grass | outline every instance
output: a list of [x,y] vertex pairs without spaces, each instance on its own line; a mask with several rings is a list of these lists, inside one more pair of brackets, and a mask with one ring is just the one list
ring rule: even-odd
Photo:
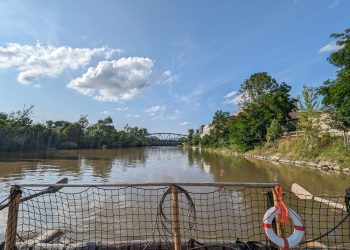
[[350,166],[350,149],[343,146],[342,138],[340,137],[336,138],[325,135],[313,141],[306,141],[300,138],[293,137],[280,139],[274,143],[267,143],[263,146],[256,148],[253,150],[249,151],[249,153],[262,155],[268,156],[277,155],[284,158],[295,160],[300,160],[316,162],[325,161],[336,163],[341,167],[346,168]]

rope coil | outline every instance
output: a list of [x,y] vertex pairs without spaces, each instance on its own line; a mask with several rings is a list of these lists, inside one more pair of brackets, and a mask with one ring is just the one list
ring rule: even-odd
[[277,216],[277,220],[283,227],[286,224],[289,218],[288,213],[288,209],[283,200],[283,192],[281,186],[275,186],[274,189],[273,189],[276,195],[277,199],[277,203],[275,206],[276,209],[280,210],[280,214]]

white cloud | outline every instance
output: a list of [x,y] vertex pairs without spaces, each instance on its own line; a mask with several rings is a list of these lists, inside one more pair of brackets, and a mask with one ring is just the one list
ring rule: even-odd
[[191,101],[193,102],[194,101],[200,96],[203,94],[204,90],[203,86],[199,85],[197,85],[192,92],[184,95],[177,95],[175,96],[179,99],[178,100],[183,102],[188,103]]
[[165,109],[166,109],[164,105],[162,106],[156,105],[158,106],[155,106],[151,107],[144,111],[145,112],[149,114],[149,115],[153,117],[154,116],[158,113],[161,113],[165,111]]
[[319,49],[318,53],[332,52],[337,50],[341,48],[341,46],[338,46],[335,42],[331,42],[327,44],[326,45]]
[[24,45],[16,43],[9,43],[4,47],[0,47],[0,69],[9,68],[15,68],[19,71],[18,80],[20,83],[28,85],[32,83],[39,78],[44,76],[53,77],[57,76],[63,73],[64,70],[75,70],[90,63],[91,59],[95,56],[101,56],[107,59],[111,57],[115,53],[119,53],[122,51],[118,49],[111,49],[106,47],[96,48],[75,48],[64,46],[57,47],[52,45],[46,46],[39,43],[35,45]]
[[179,125],[184,126],[185,126],[190,124],[191,123],[186,121],[184,122],[183,122]]
[[126,111],[130,108],[127,107],[121,108],[122,107],[117,107],[116,110],[119,111]]
[[172,74],[169,70],[167,70],[163,72],[160,76],[157,82],[157,83],[161,84],[162,83],[168,83],[172,82],[177,81],[178,77],[177,76]]
[[229,104],[238,105],[242,102],[242,96],[238,94],[240,93],[237,91],[233,91],[224,96],[225,101],[224,102],[225,104]]
[[99,101],[121,101],[129,100],[140,94],[141,90],[150,84],[149,76],[152,72],[153,62],[150,58],[134,57],[129,57],[127,58],[122,58],[118,60],[106,61],[100,61],[96,67],[90,67],[86,73],[70,82],[67,86],[70,88],[74,89],[85,95],[90,96]]
[[339,5],[340,1],[341,0],[333,0],[331,4],[328,9],[333,9],[337,7]]
[[131,117],[138,118],[141,116],[138,114],[127,114],[126,117],[130,117],[129,118]]
[[102,111],[101,114],[107,115],[111,115],[112,113],[112,112],[105,110],[106,111]]
[[180,110],[176,109],[178,110],[175,110],[173,114],[168,117],[168,119],[175,121],[176,120],[181,116],[181,114]]

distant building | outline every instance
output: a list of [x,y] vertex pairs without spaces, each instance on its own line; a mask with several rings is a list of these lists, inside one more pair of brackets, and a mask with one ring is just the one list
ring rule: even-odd
[[201,138],[205,136],[205,135],[209,135],[211,130],[212,129],[211,124],[205,124],[207,125],[202,125],[202,133],[200,135]]
[[203,127],[206,125],[201,125],[198,129],[198,133],[200,136],[203,132]]
[[[319,118],[314,121],[314,126],[318,126],[320,130],[320,133],[329,133],[334,136],[342,136],[344,132],[336,129],[333,129],[330,125],[331,119],[328,113],[320,113],[319,116]],[[294,111],[293,111],[289,113],[290,119],[291,117],[291,122],[295,125],[295,129],[297,129],[297,123],[300,116],[300,112]],[[289,132],[294,132],[292,131],[287,131],[286,135]]]

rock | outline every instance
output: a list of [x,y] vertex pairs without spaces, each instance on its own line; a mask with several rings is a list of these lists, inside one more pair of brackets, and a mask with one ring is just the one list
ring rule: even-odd
[[332,168],[334,171],[340,172],[341,170],[340,166],[336,165],[333,165]]
[[317,164],[320,166],[327,166],[328,165],[327,162],[323,161],[321,161]]
[[273,161],[278,161],[281,159],[276,155],[274,155],[269,158]]
[[309,250],[309,248],[313,249],[311,248],[321,249],[325,249],[329,248],[325,245],[319,242],[315,241],[311,242],[310,242],[306,244],[306,245]]
[[329,171],[330,169],[328,165],[319,165],[319,168],[325,171]]
[[302,161],[298,161],[298,160],[294,162],[294,164],[299,165],[304,165],[304,162]]
[[350,173],[350,168],[344,168],[341,170],[345,173]]
[[291,160],[287,159],[280,159],[281,164],[282,163],[291,164]]
[[309,162],[308,164],[307,162],[307,165],[313,168],[317,168],[318,166],[318,164],[313,162]]

